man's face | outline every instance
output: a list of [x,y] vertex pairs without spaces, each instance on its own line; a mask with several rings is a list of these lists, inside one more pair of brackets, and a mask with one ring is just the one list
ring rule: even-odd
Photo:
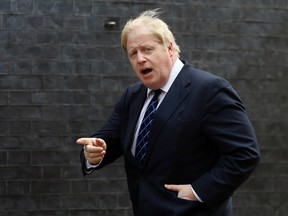
[[127,52],[129,60],[133,69],[142,83],[147,87],[151,89],[158,89],[162,87],[167,81],[174,63],[173,58],[173,47],[171,42],[168,48],[164,45],[160,44],[158,40],[153,35],[144,34],[142,28],[138,28],[130,32],[127,38]]

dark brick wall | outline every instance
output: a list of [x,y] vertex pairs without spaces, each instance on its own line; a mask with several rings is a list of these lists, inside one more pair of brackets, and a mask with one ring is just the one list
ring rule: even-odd
[[[288,103],[288,0],[223,0],[219,1],[203,0],[172,0],[168,1],[146,0],[124,0],[120,1],[100,0],[0,0],[0,192],[0,215],[62,215],[69,216],[110,215],[132,215],[122,160],[84,179],[81,173],[79,162],[79,147],[74,144],[77,137],[89,135],[99,128],[113,108],[113,104],[127,85],[136,79],[120,46],[120,31],[127,19],[146,9],[159,7],[166,11],[162,16],[170,25],[182,50],[181,56],[196,66],[227,78],[239,93],[247,107],[247,112],[253,123],[258,137],[262,155],[261,163],[253,175],[234,195],[235,216],[270,215],[287,215],[288,205],[288,117],[287,113]],[[118,24],[111,28],[104,26],[110,19],[115,20]]]

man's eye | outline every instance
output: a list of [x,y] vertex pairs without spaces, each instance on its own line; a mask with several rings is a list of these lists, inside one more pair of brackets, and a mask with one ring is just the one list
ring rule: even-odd
[[130,52],[129,56],[131,57],[136,55],[137,52]]
[[152,50],[152,48],[146,48],[145,47],[144,52],[151,52]]

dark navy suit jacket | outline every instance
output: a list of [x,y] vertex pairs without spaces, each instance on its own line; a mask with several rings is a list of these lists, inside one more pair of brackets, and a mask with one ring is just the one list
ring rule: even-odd
[[[110,118],[100,131],[96,132],[93,136],[103,138],[107,144],[107,151],[103,161],[96,169],[99,169],[112,162],[121,156],[124,157],[129,190],[135,216],[194,216],[215,215],[228,216],[232,215],[231,195],[249,176],[255,168],[259,160],[259,150],[254,131],[246,115],[240,98],[227,81],[214,75],[194,68],[184,60],[184,66],[160,105],[154,118],[145,165],[142,168],[131,154],[131,146],[136,123],[145,100],[147,89],[140,82],[128,87],[117,104]],[[203,203],[185,200],[177,198],[177,193],[164,189],[164,184],[191,184]],[[83,172],[88,172],[83,163]],[[83,152],[81,156],[83,162]]]

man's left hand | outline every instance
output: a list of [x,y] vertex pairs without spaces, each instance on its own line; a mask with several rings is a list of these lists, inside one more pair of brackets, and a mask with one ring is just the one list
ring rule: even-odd
[[193,195],[192,189],[190,184],[183,185],[179,185],[165,184],[165,188],[167,189],[178,193],[178,198],[184,199],[192,201],[197,201],[197,199],[194,194]]

